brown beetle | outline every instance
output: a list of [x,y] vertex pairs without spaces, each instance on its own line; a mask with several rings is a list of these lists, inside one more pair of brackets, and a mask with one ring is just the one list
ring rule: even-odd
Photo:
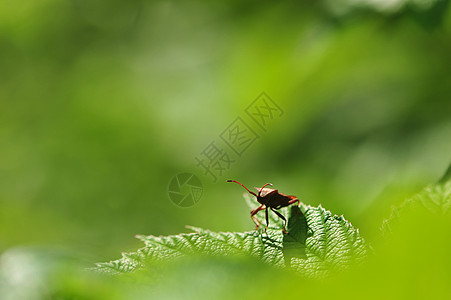
[[282,193],[279,193],[277,189],[267,188],[265,186],[272,185],[271,183],[266,183],[263,187],[259,188],[255,187],[259,193],[257,194],[249,190],[249,189],[239,182],[234,180],[227,180],[227,182],[234,182],[244,187],[248,192],[256,197],[258,201],[261,205],[250,212],[251,218],[256,225],[256,229],[260,228],[261,223],[259,220],[254,218],[257,213],[262,210],[265,210],[266,221],[267,225],[265,229],[265,233],[269,225],[268,212],[268,208],[269,208],[284,221],[283,233],[287,233],[285,229],[287,224],[286,218],[280,213],[276,210],[290,205],[297,202],[299,206],[300,200],[295,196],[286,195]]

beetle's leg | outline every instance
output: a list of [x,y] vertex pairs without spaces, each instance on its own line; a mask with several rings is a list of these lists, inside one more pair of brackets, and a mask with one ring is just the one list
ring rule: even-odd
[[290,205],[296,202],[297,202],[298,207],[300,204],[300,200],[298,199],[294,196],[290,196],[291,200],[289,200],[288,205]]
[[286,219],[282,214],[275,210],[276,209],[271,208],[272,211],[277,214],[280,218],[284,220],[283,232],[286,234],[287,233],[285,229],[287,224],[287,220]]
[[[263,204],[261,205],[255,209],[250,212],[252,221],[254,222],[256,226],[256,230],[258,229],[261,224],[261,222],[257,219],[254,218],[255,215],[260,211],[264,209],[263,206],[264,206]],[[257,221],[258,223],[255,222]]]
[[266,232],[266,231],[269,225],[268,211],[268,207],[266,207],[265,214],[266,219],[266,223],[267,225],[265,229],[265,234]]

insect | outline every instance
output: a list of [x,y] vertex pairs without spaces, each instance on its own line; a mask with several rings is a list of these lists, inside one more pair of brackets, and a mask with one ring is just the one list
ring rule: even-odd
[[265,233],[269,225],[268,212],[268,208],[272,210],[277,216],[281,218],[284,222],[283,232],[287,233],[285,229],[287,224],[287,220],[281,213],[276,210],[290,205],[297,202],[297,206],[300,204],[300,200],[295,196],[286,195],[282,193],[279,193],[277,189],[267,188],[265,187],[269,185],[272,186],[272,183],[267,183],[260,188],[255,187],[259,193],[257,194],[251,191],[245,186],[239,182],[234,180],[227,180],[227,182],[233,182],[238,184],[244,187],[248,192],[256,197],[258,201],[261,205],[250,212],[252,221],[256,224],[256,229],[260,228],[261,222],[254,217],[260,210],[265,210],[266,222],[267,225],[265,229]]

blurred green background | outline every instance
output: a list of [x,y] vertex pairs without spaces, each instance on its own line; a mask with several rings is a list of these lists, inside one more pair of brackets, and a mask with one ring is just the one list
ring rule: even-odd
[[[87,264],[117,258],[121,252],[143,246],[133,238],[135,234],[167,235],[186,231],[187,224],[219,231],[241,231],[254,229],[239,186],[224,183],[226,179],[236,179],[251,187],[271,182],[284,193],[297,195],[304,203],[322,206],[350,220],[369,241],[376,238],[378,229],[391,207],[430,183],[437,181],[446,169],[451,159],[451,7],[448,0],[372,1],[368,0],[312,1],[237,1],[223,2],[60,0],[18,1],[4,0],[0,2],[0,252],[16,247],[42,247],[83,258]],[[195,157],[229,125],[263,90],[286,112],[268,125],[268,132],[258,131],[261,138],[215,183],[196,166]],[[202,199],[192,208],[179,208],[169,201],[167,190],[170,179],[180,171],[198,174],[204,186]]]

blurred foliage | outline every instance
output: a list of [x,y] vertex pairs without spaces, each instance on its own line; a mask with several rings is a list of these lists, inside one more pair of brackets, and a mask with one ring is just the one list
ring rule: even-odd
[[[374,242],[374,254],[368,260],[345,271],[332,268],[333,272],[320,280],[314,276],[306,276],[285,268],[275,267],[280,262],[269,259],[265,265],[255,257],[238,255],[239,249],[207,255],[192,255],[170,260],[148,259],[146,267],[132,273],[124,273],[120,276],[105,276],[100,273],[80,269],[80,263],[66,254],[36,250],[12,249],[1,255],[0,282],[0,292],[8,299],[194,299],[227,299],[231,297],[241,299],[255,298],[268,299],[291,297],[329,299],[343,299],[358,298],[379,299],[383,297],[389,299],[422,299],[429,297],[436,299],[446,299],[451,293],[449,284],[451,261],[448,254],[451,249],[450,223],[451,181],[443,184],[430,186],[401,205],[397,218],[390,218],[391,231],[384,238]],[[177,241],[158,252],[151,254],[165,256],[177,247]],[[156,237],[148,237],[148,243],[154,244]],[[270,236],[274,230],[270,229]]]
[[[0,2],[0,252],[15,254],[20,248],[38,261],[42,259],[41,251],[66,255],[87,263],[115,258],[120,251],[139,247],[134,234],[178,234],[186,223],[218,231],[244,231],[252,228],[245,202],[222,180],[232,178],[257,187],[269,181],[285,193],[296,195],[305,203],[316,206],[320,203],[335,213],[345,215],[368,241],[378,241],[378,229],[392,208],[424,186],[439,179],[451,160],[451,7],[448,0],[393,0],[287,1],[279,4],[271,1],[193,2],[167,1],[42,0],[17,2],[5,0]],[[264,90],[285,111],[284,115],[270,124],[267,132],[257,131],[261,138],[215,183],[196,166],[195,157],[231,123]],[[200,202],[191,209],[179,209],[168,200],[167,187],[171,177],[180,172],[194,172],[202,179],[204,190]],[[244,285],[242,269],[255,265],[247,262],[214,263],[192,262],[199,267],[199,282],[206,282],[216,271],[236,285]],[[421,250],[414,248],[413,254],[400,263],[409,276],[398,280],[412,280],[419,273],[407,263]],[[80,283],[76,275],[62,279],[67,291],[76,290]],[[85,298],[94,298],[104,282],[99,278],[99,287],[93,283]],[[386,260],[371,276],[381,276],[383,266],[392,271],[392,260]],[[395,243],[400,252],[415,244],[411,235],[404,244]],[[267,287],[252,292],[275,294],[280,289]],[[294,283],[284,275],[275,286]],[[57,262],[59,255],[48,254],[45,259]],[[429,279],[442,280],[443,269]],[[263,271],[262,280],[272,278],[270,271]],[[421,225],[406,221],[406,229]],[[391,272],[384,280],[389,280],[399,273]],[[266,267],[254,266],[257,273]],[[104,298],[111,299],[109,291]]]

